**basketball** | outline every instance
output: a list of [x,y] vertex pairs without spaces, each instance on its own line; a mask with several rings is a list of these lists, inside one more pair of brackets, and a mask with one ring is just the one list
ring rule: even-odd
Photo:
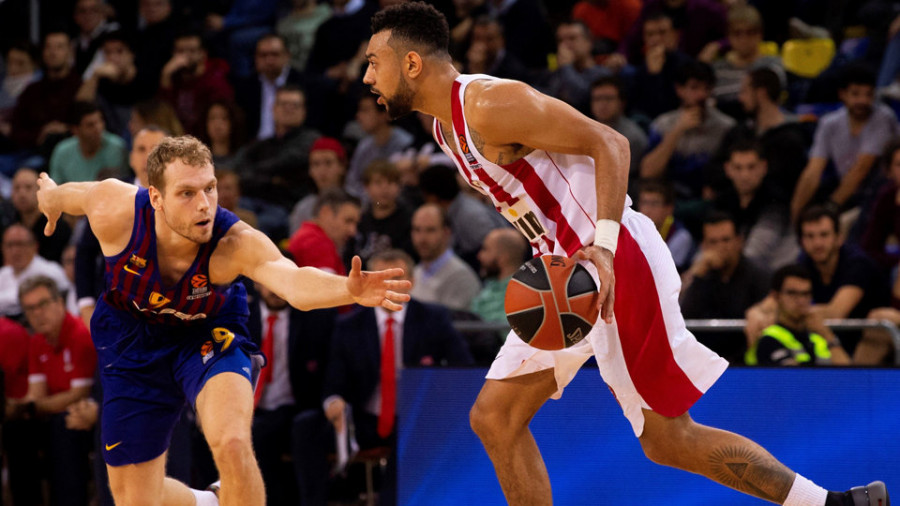
[[586,336],[595,323],[599,315],[597,286],[589,272],[575,260],[563,256],[545,255],[532,259],[520,266],[510,281],[505,294],[505,311],[512,330],[524,341],[533,347],[545,350],[559,350],[575,345]]

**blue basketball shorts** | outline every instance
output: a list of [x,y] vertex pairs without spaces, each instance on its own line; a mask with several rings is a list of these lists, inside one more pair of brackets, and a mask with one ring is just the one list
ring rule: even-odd
[[244,376],[252,383],[256,380],[253,363],[259,351],[250,338],[246,324],[248,313],[242,286],[234,303],[228,302],[216,316],[204,322],[193,322],[184,326],[147,324],[128,312],[114,308],[100,298],[91,321],[92,336],[97,350],[103,394],[101,417],[101,436],[106,464],[116,466],[145,462],[160,456],[167,450],[173,429],[185,406],[193,406],[206,381],[219,373],[232,372]]

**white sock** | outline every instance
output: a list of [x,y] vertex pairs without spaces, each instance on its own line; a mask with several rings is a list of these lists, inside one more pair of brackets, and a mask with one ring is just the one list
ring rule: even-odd
[[195,502],[196,506],[218,506],[219,504],[217,496],[211,491],[202,491],[194,489],[190,489],[193,494],[195,498]]
[[828,491],[797,473],[792,487],[784,503],[784,506],[824,506],[827,498]]

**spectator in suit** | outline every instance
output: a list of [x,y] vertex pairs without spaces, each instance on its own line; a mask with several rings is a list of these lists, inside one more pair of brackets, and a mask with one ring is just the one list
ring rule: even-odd
[[43,232],[48,220],[38,208],[37,194],[38,186],[38,172],[28,168],[20,168],[13,177],[11,201],[15,212],[17,221],[31,230],[38,243],[38,254],[45,259],[56,262],[60,261],[63,249],[70,239],[72,232],[71,228],[66,220],[59,220],[57,228],[53,235],[45,236]]
[[456,255],[451,247],[452,235],[446,212],[436,204],[425,204],[414,212],[412,220],[412,241],[421,262],[415,267],[413,277],[415,281],[411,294],[415,298],[424,302],[440,304],[452,310],[467,310],[481,288],[480,280],[472,268]]
[[50,159],[49,170],[50,176],[61,184],[68,182],[86,182],[95,181],[102,170],[116,175],[122,174],[124,168],[126,153],[124,141],[118,136],[106,131],[102,113],[96,104],[85,102],[74,102],[70,111],[69,123],[73,136],[58,143]]
[[69,289],[69,283],[62,268],[58,263],[47,260],[38,255],[38,245],[32,230],[19,223],[10,226],[2,234],[2,246],[5,265],[0,268],[0,315],[17,316],[22,314],[22,308],[19,303],[19,286],[27,279],[33,276],[40,275],[48,277],[54,280],[58,289],[64,291]]
[[[345,438],[349,424],[353,424],[355,437],[360,449],[395,445],[396,382],[403,368],[417,366],[468,365],[472,360],[463,339],[453,328],[449,313],[443,308],[412,299],[401,311],[393,312],[377,309],[361,308],[338,319],[334,331],[331,356],[326,376],[323,410],[312,410],[301,414],[294,427],[294,457],[303,505],[325,505],[328,479],[328,453],[334,451],[335,430]],[[403,268],[408,280],[413,264],[412,259],[402,251],[388,250],[370,258],[368,269]],[[391,505],[390,490],[382,489],[381,502]],[[392,456],[389,466],[397,466]],[[389,485],[391,469],[385,482]]]
[[119,28],[118,23],[108,21],[107,16],[110,11],[101,0],[76,0],[73,19],[78,28],[78,33],[73,42],[75,57],[75,72],[87,78],[103,62],[103,58],[99,51],[102,43],[103,34]]
[[288,249],[297,265],[301,267],[308,266],[315,267],[333,273],[343,275],[347,272],[343,263],[341,253],[348,239],[355,235],[360,217],[361,205],[359,200],[339,189],[325,191],[319,199],[314,210],[315,218],[304,223],[289,240]]

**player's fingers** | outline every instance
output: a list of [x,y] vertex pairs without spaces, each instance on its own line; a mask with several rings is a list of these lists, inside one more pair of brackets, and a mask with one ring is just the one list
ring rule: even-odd
[[384,282],[388,289],[395,290],[410,289],[412,285],[410,281],[406,280],[388,280]]
[[609,288],[606,300],[603,303],[601,316],[607,324],[611,324],[614,313],[614,302],[615,296],[614,283],[614,279],[612,279]]
[[351,270],[350,275],[359,275],[361,272],[361,268],[362,264],[361,259],[357,254],[352,258],[351,265]]
[[410,300],[410,295],[405,293],[401,293],[390,290],[385,291],[385,300],[396,302],[405,302]]
[[369,276],[379,280],[389,280],[393,278],[402,277],[404,274],[404,270],[401,268],[390,268],[392,269],[380,270],[382,271],[369,272]]
[[56,225],[56,220],[48,220],[47,224],[45,225],[44,232],[45,236],[50,236],[54,233]]

